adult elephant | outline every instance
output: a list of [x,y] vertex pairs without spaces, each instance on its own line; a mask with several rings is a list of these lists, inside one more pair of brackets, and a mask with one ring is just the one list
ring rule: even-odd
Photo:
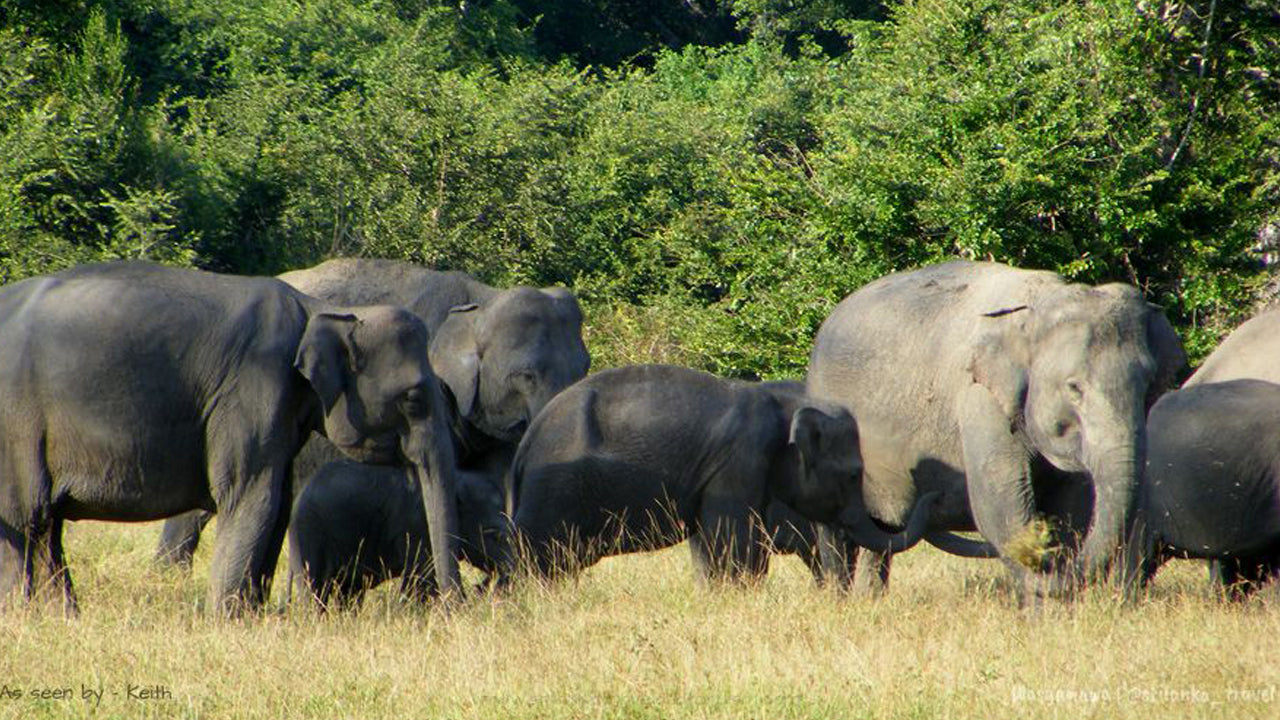
[[[506,453],[518,442],[529,422],[552,396],[586,374],[590,360],[582,336],[582,314],[575,297],[565,288],[539,289],[521,286],[495,289],[459,272],[439,272],[401,261],[372,259],[334,259],[311,268],[283,273],[279,278],[307,294],[328,302],[346,305],[385,304],[406,307],[425,322],[431,335],[430,362],[454,399],[459,420],[454,427],[458,458],[464,468],[486,463],[489,453]],[[209,513],[196,512],[166,521],[156,557],[163,562],[190,563]],[[339,455],[320,439],[309,443],[300,457],[295,490],[319,468]]]
[[[767,569],[768,551],[760,522],[771,502],[781,502],[807,519],[842,526],[858,544],[894,553],[914,546],[928,520],[930,497],[922,497],[902,534],[885,533],[872,522],[863,505],[857,424],[845,409],[756,384],[727,381],[699,371],[662,365],[610,369],[582,380],[553,399],[535,421],[520,445],[507,484],[507,511],[514,521],[517,542],[529,550],[532,569],[543,576],[573,572],[609,555],[662,548],[689,538],[698,565],[710,579],[733,579],[760,575]],[[509,579],[515,562],[509,557],[503,574]]]
[[[1280,384],[1280,306],[1270,306],[1237,327],[1222,341],[1182,386],[1188,388],[1206,384],[1245,379],[1261,380]],[[1210,559],[1211,575],[1216,581],[1230,577],[1232,570],[1217,559]]]
[[434,271],[401,261],[365,259],[336,259],[308,269],[285,273],[279,278],[308,294],[339,304],[391,304],[407,308],[424,320],[432,336],[431,359],[437,373],[454,395],[460,413],[474,435],[517,443],[534,416],[554,395],[586,374],[590,359],[582,337],[582,314],[575,297],[568,289],[557,287],[543,289],[521,286],[497,290],[463,273]]
[[1146,584],[1168,558],[1196,558],[1214,561],[1217,577],[1231,597],[1241,599],[1280,572],[1280,385],[1252,378],[1210,383],[1198,383],[1163,396],[1151,410],[1148,421],[1150,443],[1146,475],[1139,491],[1129,576]]
[[1280,383],[1280,305],[1265,310],[1240,325],[1223,340],[1183,385],[1187,387],[1210,383],[1241,379],[1254,379]]
[[[1145,410],[1160,391],[1173,385],[1186,361],[1179,339],[1164,316],[1132,287],[1118,283],[1096,287],[1068,283],[1052,272],[1022,270],[995,263],[952,262],[882,277],[844,299],[821,326],[812,351],[807,387],[813,397],[842,405],[859,420],[869,511],[884,522],[903,522],[917,492],[940,492],[944,496],[933,516],[935,527],[957,530],[977,529],[1036,594],[1056,587],[1056,574],[1024,573],[1062,569],[1065,555],[1075,554],[1068,578],[1074,581],[1104,573],[1122,544],[1145,457]],[[874,587],[888,581],[888,561],[881,557],[860,564],[859,575]],[[1051,541],[1032,541],[1037,517],[1053,519]],[[1053,552],[1056,543],[1074,552]]]
[[460,581],[451,538],[456,534],[454,467],[445,400],[426,356],[428,336],[424,323],[407,311],[389,307],[343,308],[322,303],[274,279],[236,277],[135,262],[86,266],[13,284],[0,291],[0,488],[0,596],[33,596],[40,573],[47,573],[70,609],[76,604],[60,536],[66,520],[145,521],[199,508],[220,511],[224,519],[210,570],[209,607],[230,613],[265,602],[289,515],[289,464],[312,431],[324,433],[344,453],[366,462],[407,464],[424,488],[424,507],[432,522],[432,555],[444,589],[455,591]]

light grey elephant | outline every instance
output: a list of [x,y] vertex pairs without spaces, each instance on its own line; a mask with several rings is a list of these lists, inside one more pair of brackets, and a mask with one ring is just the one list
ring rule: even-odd
[[1213,560],[1217,579],[1232,598],[1241,599],[1275,577],[1280,568],[1280,385],[1253,379],[1195,384],[1162,396],[1148,416],[1149,446],[1147,471],[1139,493],[1129,560],[1131,581],[1148,582],[1168,558],[1196,558]]
[[[370,465],[341,459],[322,467],[296,498],[289,530],[289,555],[291,582],[323,609],[359,605],[365,591],[393,578],[401,578],[400,592],[403,597],[423,601],[437,593],[429,543],[429,524],[415,477],[400,468]],[[503,507],[502,480],[511,458],[492,454],[484,467],[457,473],[458,557],[485,572],[494,572],[505,542],[508,525]]]
[[[859,421],[870,514],[889,523],[903,523],[917,493],[938,491],[944,495],[932,517],[935,529],[978,530],[1036,596],[1105,573],[1122,545],[1145,458],[1145,411],[1161,391],[1175,385],[1186,359],[1179,340],[1166,318],[1131,286],[1116,284],[1094,287],[1068,283],[1055,273],[1017,269],[996,263],[952,262],[882,277],[844,299],[821,326],[812,351],[807,383],[810,396],[846,407]],[[888,558],[859,562],[859,580],[876,589],[888,581]],[[1034,537],[1037,517],[1051,520],[1052,541]]]
[[[553,399],[536,419],[520,445],[507,484],[507,511],[514,520],[516,541],[528,551],[532,571],[545,576],[572,573],[608,555],[662,548],[689,538],[697,564],[710,579],[737,579],[763,575],[769,561],[760,521],[771,502],[780,502],[811,521],[840,525],[858,544],[896,553],[915,545],[928,518],[931,495],[922,496],[901,534],[886,533],[872,522],[863,505],[857,424],[844,409],[760,384],[727,381],[698,371],[661,364],[605,370],[577,383]],[[514,556],[503,563],[504,581],[509,581],[515,568]]]
[[1233,330],[1215,349],[1185,383],[1184,388],[1202,384],[1242,379],[1254,379],[1280,383],[1280,306],[1273,306],[1262,311]]
[[62,529],[66,520],[146,521],[194,509],[219,510],[223,518],[210,572],[209,608],[217,612],[236,612],[265,602],[289,515],[288,473],[294,456],[312,431],[322,432],[348,456],[371,462],[406,464],[423,486],[425,512],[431,517],[433,562],[444,590],[459,590],[460,579],[452,541],[457,532],[453,452],[444,397],[426,356],[428,334],[421,320],[405,310],[389,307],[344,308],[319,302],[274,279],[235,277],[136,262],[85,266],[12,284],[0,290],[0,493],[0,598],[33,597],[46,575],[72,611],[76,603],[63,552]]
[[[458,416],[454,426],[459,464],[463,470],[488,463],[488,453],[511,453],[530,421],[552,396],[586,374],[591,361],[582,338],[582,314],[574,295],[564,288],[537,289],[525,286],[496,290],[460,272],[439,272],[401,261],[369,259],[334,259],[307,269],[288,272],[278,277],[301,291],[325,301],[340,304],[387,304],[405,307],[424,320],[431,335],[430,362],[454,400]],[[210,514],[196,512],[167,521],[156,554],[159,561],[189,564]],[[296,462],[294,492],[317,470],[340,455],[320,438],[308,443]]]

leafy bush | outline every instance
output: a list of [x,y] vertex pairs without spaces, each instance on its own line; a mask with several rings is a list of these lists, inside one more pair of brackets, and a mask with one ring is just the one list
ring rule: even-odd
[[1198,357],[1247,310],[1267,277],[1249,251],[1263,225],[1280,217],[1280,17],[1266,0],[1192,2],[936,0],[664,3],[646,10],[633,2],[362,0],[170,0],[41,3],[1,0],[9,23],[0,30],[0,277],[7,280],[99,258],[140,257],[242,273],[274,273],[336,255],[381,255],[470,271],[493,283],[570,284],[586,299],[605,364],[643,357],[667,358],[733,376],[792,377],[802,374],[815,328],[840,298],[878,275],[952,257],[988,258],[1060,272],[1081,282],[1131,281],[1165,307]]

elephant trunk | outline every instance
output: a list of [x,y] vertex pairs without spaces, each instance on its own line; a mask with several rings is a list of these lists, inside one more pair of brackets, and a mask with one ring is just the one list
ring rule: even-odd
[[933,546],[950,554],[965,558],[993,559],[1001,557],[999,551],[992,543],[966,538],[947,531],[934,531],[925,535],[925,540]]
[[1094,489],[1094,505],[1091,523],[1083,541],[1077,567],[1080,580],[1088,582],[1105,578],[1113,562],[1125,544],[1133,517],[1133,506],[1145,461],[1145,430],[1141,420],[1136,420],[1129,431],[1119,433],[1127,440],[1090,452],[1086,450],[1086,465],[1092,477]]
[[[457,494],[456,467],[452,441],[447,418],[441,413],[433,412],[426,421],[413,423],[402,445],[402,450],[418,480],[427,519],[436,579],[441,595],[446,598],[461,593],[461,577],[456,553],[459,534],[459,523],[457,515]],[[443,398],[438,398],[433,407],[444,407]]]
[[909,549],[919,542],[925,534],[929,524],[929,518],[933,504],[940,495],[936,492],[930,492],[920,497],[908,520],[906,527],[901,533],[893,534],[884,532],[873,522],[864,505],[860,500],[849,504],[839,518],[839,523],[845,531],[849,540],[862,547],[875,552],[899,553]]

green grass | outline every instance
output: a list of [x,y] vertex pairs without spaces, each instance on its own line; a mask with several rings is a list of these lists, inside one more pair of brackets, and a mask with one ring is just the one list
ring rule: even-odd
[[[0,696],[0,718],[120,717],[243,718],[880,718],[1273,717],[1280,711],[1280,667],[1275,650],[1280,618],[1265,601],[1223,605],[1208,595],[1203,564],[1177,563],[1165,569],[1145,603],[1126,607],[1101,590],[1076,602],[1020,611],[998,563],[950,558],[926,547],[897,557],[891,591],[884,599],[846,598],[816,587],[795,558],[778,558],[768,579],[755,587],[707,588],[695,582],[685,548],[605,560],[575,581],[551,586],[529,585],[501,600],[475,599],[451,611],[400,604],[386,587],[374,593],[359,612],[322,617],[302,605],[285,605],[284,571],[278,575],[272,606],[263,615],[225,623],[200,612],[210,548],[202,547],[192,576],[154,571],[149,561],[159,526],[74,523],[68,531],[68,550],[83,609],[77,620],[39,609],[12,611],[0,618],[0,683],[24,692],[17,700]],[[172,699],[140,700],[127,698],[128,685],[163,685]],[[37,700],[30,690],[71,688],[73,699]],[[82,684],[107,690],[99,707],[79,697]]]

